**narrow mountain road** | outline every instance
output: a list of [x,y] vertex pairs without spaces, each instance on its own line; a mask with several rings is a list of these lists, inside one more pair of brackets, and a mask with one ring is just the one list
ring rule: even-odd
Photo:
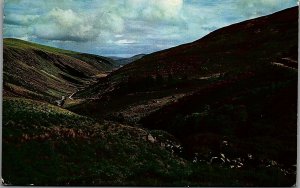
[[68,98],[71,100],[73,100],[73,98],[72,97],[80,90],[76,90],[78,91],[72,93]]

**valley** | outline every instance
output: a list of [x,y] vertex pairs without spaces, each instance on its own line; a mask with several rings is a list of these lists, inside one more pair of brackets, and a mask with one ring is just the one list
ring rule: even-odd
[[197,186],[291,186],[296,183],[297,145],[297,96],[298,74],[298,8],[294,7],[266,16],[242,22],[219,29],[196,41],[147,55],[142,54],[126,59],[110,58],[58,49],[16,39],[4,38],[3,91],[3,157],[3,182],[8,185],[21,185],[74,186]]

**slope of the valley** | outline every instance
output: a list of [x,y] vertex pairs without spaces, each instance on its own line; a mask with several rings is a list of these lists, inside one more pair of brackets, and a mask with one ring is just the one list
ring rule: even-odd
[[64,96],[70,95],[78,89],[94,82],[97,75],[113,69],[115,66],[114,62],[110,59],[94,55],[80,53],[54,48],[33,43],[16,39],[6,38],[4,41],[4,61],[3,65],[4,73],[4,96],[19,96],[51,102]]
[[[140,59],[117,70],[99,82],[77,93],[74,97],[84,98],[88,101],[72,109],[101,119],[108,116],[121,116],[121,119],[130,119],[135,122],[152,111],[160,108],[166,104],[176,100],[186,95],[189,95],[203,87],[207,86],[223,79],[249,73],[255,72],[273,67],[278,67],[284,71],[297,71],[298,37],[298,8],[294,7],[274,14],[232,25],[215,31],[197,41],[162,51],[147,55]],[[264,74],[268,74],[269,70],[265,70]]]
[[116,61],[116,63],[117,63],[121,66],[131,63],[140,59],[146,55],[147,54],[137,54],[139,55],[135,55],[133,56],[128,58],[114,57],[109,57]]
[[194,78],[209,76],[213,74],[218,74],[225,73],[229,71],[233,71],[244,70],[260,64],[265,64],[277,61],[290,67],[297,68],[297,64],[298,26],[298,7],[294,7],[274,14],[235,24],[215,31],[197,41],[148,55],[139,60],[120,69],[112,74],[112,79],[117,79],[121,76],[137,77],[142,76],[155,76],[159,75],[166,76],[171,75],[175,77],[182,76]]

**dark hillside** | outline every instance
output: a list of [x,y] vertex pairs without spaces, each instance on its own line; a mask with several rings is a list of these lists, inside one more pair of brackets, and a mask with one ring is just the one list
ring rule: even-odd
[[[256,157],[260,160],[275,160],[280,163],[289,166],[296,164],[297,101],[297,73],[289,70],[284,71],[279,67],[268,67],[268,75],[262,72],[242,74],[230,79],[223,80],[208,86],[189,96],[187,96],[169,105],[165,106],[161,109],[142,119],[140,123],[147,128],[165,130],[179,138],[186,149],[187,156],[192,158],[195,153],[218,155],[224,153],[229,156],[241,156],[250,154]],[[231,148],[224,149],[221,144],[224,140],[231,143]]]
[[[166,76],[169,74],[176,76],[201,77],[213,74],[247,69],[257,65],[269,63],[273,61],[278,61],[278,59],[289,57],[289,54],[297,54],[298,39],[298,7],[294,7],[274,14],[232,25],[215,31],[206,36],[201,39],[194,42],[151,54],[131,64],[125,66],[112,74],[112,79],[122,76],[154,76],[159,74]],[[298,60],[294,55],[291,59]]]
[[[95,84],[77,93],[74,97],[89,99],[85,103],[73,108],[76,111],[102,118],[106,113],[110,114],[114,111],[120,112],[121,108],[126,108],[126,106],[140,104],[139,102],[134,104],[130,103],[131,98],[135,98],[144,104],[153,99],[171,97],[175,100],[179,97],[192,94],[202,88],[231,77],[250,72],[254,73],[263,70],[265,75],[269,73],[268,67],[278,67],[284,71],[289,70],[297,72],[298,63],[297,59],[298,49],[298,8],[294,7],[271,15],[239,23],[217,30],[202,38],[194,42],[144,56],[143,58],[125,66],[115,71]],[[110,101],[121,106],[113,109],[107,109],[104,105]]]

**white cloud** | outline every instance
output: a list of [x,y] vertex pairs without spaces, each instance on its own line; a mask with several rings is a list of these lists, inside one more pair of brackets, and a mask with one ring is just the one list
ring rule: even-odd
[[31,24],[39,18],[39,16],[37,15],[28,15],[12,14],[6,14],[8,15],[4,15],[4,19],[6,24],[15,25],[22,25],[24,26],[29,25]]
[[34,29],[35,33],[34,34],[41,38],[51,40],[74,41],[82,41],[91,40],[97,37],[98,33],[95,30],[92,24],[88,21],[89,17],[83,14],[77,13],[70,9],[66,10],[63,10],[59,8],[54,8],[40,19],[39,22],[34,25]]
[[66,10],[58,9],[60,8],[54,8],[56,9],[52,9],[48,14],[48,19],[55,22],[61,26],[69,27],[74,25],[77,24],[81,24],[82,20],[82,17],[71,10],[70,9]]
[[183,1],[181,0],[153,0],[151,1],[146,1],[145,5],[146,5],[144,10],[142,12],[142,16],[147,19],[156,20],[179,19],[177,18],[181,15],[178,13],[180,13],[183,3]]
[[[125,24],[126,23],[131,20],[138,20],[146,22],[152,22],[158,24],[165,23],[167,28],[168,23],[181,26],[184,21],[181,17],[180,13],[183,5],[183,0],[138,0],[116,1],[118,0],[105,1],[99,4],[99,1],[92,0],[89,5],[90,9],[84,12],[75,11],[76,8],[70,9],[64,9],[56,7],[45,13],[40,16],[37,23],[34,26],[34,34],[43,39],[51,40],[72,41],[84,42],[87,41],[98,40],[104,42],[109,40],[104,37],[124,36]],[[56,2],[61,7],[65,7],[66,2],[70,3],[71,0],[67,0],[64,4],[64,6]],[[49,7],[54,6],[53,3],[46,3]],[[126,25],[127,29],[131,27],[130,25]]]
[[71,9],[65,10],[58,8],[54,8],[49,12],[45,15],[41,16],[39,22],[34,25],[34,34],[41,38],[49,40],[75,41],[82,42],[95,40],[103,34],[108,33],[118,33],[123,31],[124,25],[123,19],[118,16],[113,14],[103,13],[93,14],[83,13],[79,13],[72,10]]
[[122,34],[118,34],[114,36],[117,38],[120,38],[124,36]]
[[138,41],[133,40],[123,39],[116,41],[116,44],[120,45],[124,45],[133,44],[137,42]]

